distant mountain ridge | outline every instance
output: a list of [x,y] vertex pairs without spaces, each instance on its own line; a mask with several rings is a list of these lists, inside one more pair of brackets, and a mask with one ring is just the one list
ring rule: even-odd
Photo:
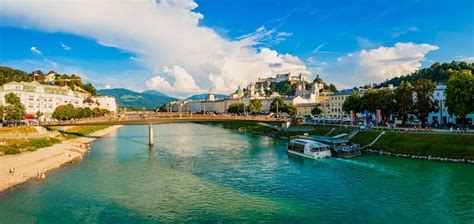
[[[185,99],[190,100],[207,100],[208,98],[208,93],[202,93],[204,94],[199,94],[193,95]],[[215,94],[215,98],[218,99],[225,99],[229,98],[229,96],[224,94]]]
[[121,107],[144,108],[149,109],[154,109],[160,106],[160,105],[168,103],[177,100],[176,98],[172,97],[160,92],[152,90],[145,91],[141,93],[122,88],[116,88],[114,89],[104,89],[98,90],[98,93],[102,95],[107,95],[115,97],[118,106]]

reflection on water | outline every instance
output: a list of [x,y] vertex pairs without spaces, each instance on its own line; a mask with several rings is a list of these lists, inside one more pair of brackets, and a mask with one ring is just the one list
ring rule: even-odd
[[93,143],[93,151],[82,162],[53,172],[46,181],[27,184],[18,189],[0,195],[0,223],[76,222],[139,223],[162,221],[194,221],[199,222],[218,221],[322,222],[384,222],[395,223],[411,221],[444,223],[455,222],[468,222],[474,219],[474,197],[472,189],[474,185],[473,167],[469,165],[422,161],[367,155],[353,160],[329,159],[317,161],[286,154],[286,141],[266,137],[244,134],[216,127],[196,124],[163,124],[155,126],[155,146],[150,148],[147,144],[148,139],[147,126],[127,126],[108,136]]

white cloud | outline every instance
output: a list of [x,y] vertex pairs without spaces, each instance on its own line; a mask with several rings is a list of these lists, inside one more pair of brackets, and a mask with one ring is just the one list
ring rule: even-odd
[[62,42],[60,42],[61,47],[66,51],[71,50],[71,47],[67,45]]
[[408,74],[418,70],[421,66],[421,62],[426,60],[426,55],[431,51],[439,49],[437,46],[428,44],[402,43],[397,43],[392,47],[386,47],[382,46],[374,49],[350,53],[345,56],[337,58],[337,62],[327,66],[323,69],[328,78],[332,79],[345,86],[355,86],[369,83],[380,82],[394,77]]
[[356,40],[359,46],[360,47],[364,49],[371,48],[373,48],[380,45],[379,43],[373,41],[366,38],[361,37],[357,37]]
[[459,59],[456,60],[460,61],[463,61],[469,63],[474,63],[474,56],[470,56],[472,57],[463,57]]
[[43,54],[37,47],[33,46],[29,49],[33,52],[33,53],[41,55]]
[[396,38],[405,34],[412,32],[419,32],[419,29],[415,26],[411,26],[407,28],[402,30],[400,29],[398,29],[390,34],[393,36],[391,37]]
[[[259,77],[266,77],[273,73],[290,71],[294,72],[309,73],[305,65],[296,57],[286,54],[281,54],[268,48],[268,44],[280,43],[292,34],[261,27],[251,34],[236,40],[229,40],[222,37],[213,30],[199,25],[203,15],[193,10],[198,6],[193,0],[162,0],[158,3],[150,0],[121,1],[109,0],[99,0],[87,3],[73,0],[53,1],[30,0],[32,1],[7,1],[2,3],[0,14],[9,17],[14,18],[18,26],[27,26],[51,32],[64,32],[93,38],[103,45],[115,47],[132,52],[137,59],[151,72],[158,74],[154,77],[135,77],[138,83],[147,81],[154,86],[166,87],[171,94],[184,93],[180,88],[201,90],[212,87],[219,92],[229,92],[234,90],[238,84],[243,86]],[[196,83],[194,87],[179,86],[172,80],[180,74],[176,70],[189,75],[185,79]],[[157,73],[164,67],[170,67],[173,73]]]
[[164,67],[162,73],[167,76],[172,78],[175,81],[170,82],[160,75],[158,75],[146,81],[146,86],[153,89],[158,89],[163,91],[172,92],[178,95],[187,95],[192,94],[197,92],[201,92],[205,91],[196,85],[192,76],[187,73],[184,69],[178,66],[173,66],[172,68]]

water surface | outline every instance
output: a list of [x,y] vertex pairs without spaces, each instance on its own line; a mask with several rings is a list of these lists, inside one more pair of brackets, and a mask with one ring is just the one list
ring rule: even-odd
[[211,221],[265,221],[274,222],[401,223],[471,223],[474,219],[474,165],[457,164],[386,157],[375,155],[366,155],[352,160],[332,159],[317,161],[286,154],[286,141],[266,137],[240,133],[222,128],[198,124],[186,123],[155,125],[155,146],[150,149],[147,143],[147,126],[125,126],[114,133],[98,140],[92,144],[93,151],[81,162],[50,173],[46,181],[28,183],[12,191],[0,194],[0,223],[94,223],[98,222],[117,223],[148,223],[178,221],[206,222]]

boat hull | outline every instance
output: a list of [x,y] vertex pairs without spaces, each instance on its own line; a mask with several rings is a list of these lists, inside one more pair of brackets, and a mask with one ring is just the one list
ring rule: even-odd
[[287,152],[293,154],[301,156],[312,159],[319,159],[331,157],[331,153],[330,152],[326,153],[321,153],[318,155],[310,155],[290,150],[287,150]]

